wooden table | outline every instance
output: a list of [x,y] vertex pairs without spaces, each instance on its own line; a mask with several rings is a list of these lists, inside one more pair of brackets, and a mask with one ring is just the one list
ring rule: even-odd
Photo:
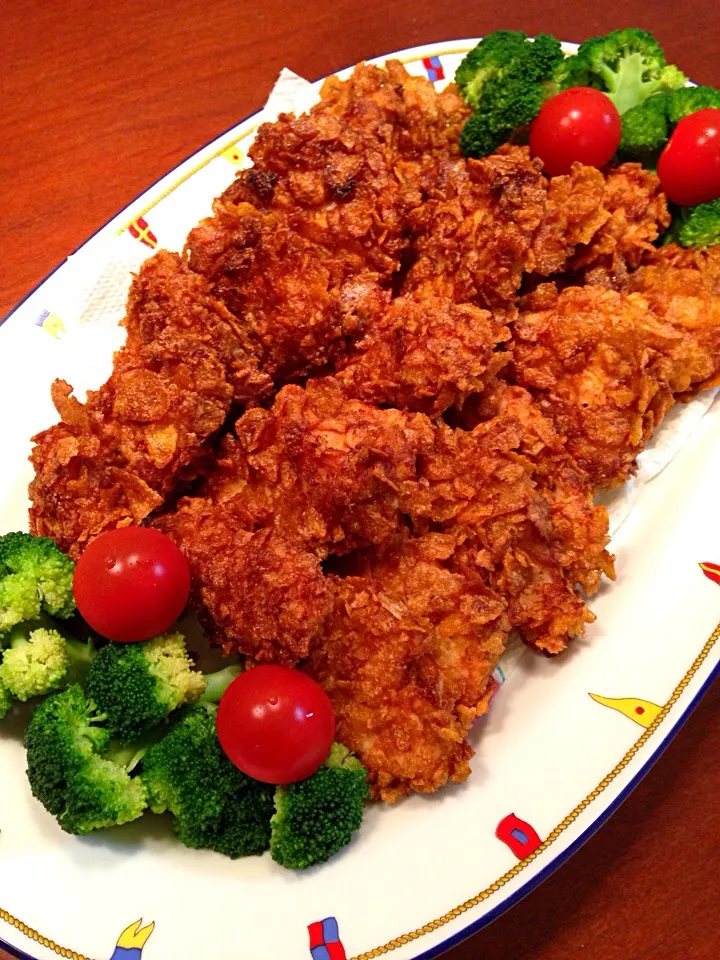
[[[359,60],[418,43],[477,35],[502,27],[549,32],[573,41],[626,24],[652,28],[668,52],[695,80],[720,86],[717,15],[715,0],[684,0],[678,3],[626,0],[621,7],[592,0],[535,0],[463,0],[462,4],[415,0],[335,0],[317,3],[271,0],[115,0],[110,5],[86,0],[5,0],[0,45],[3,131],[0,165],[3,236],[0,316],[87,236],[177,162],[262,104],[281,66],[313,79]],[[648,777],[602,830],[546,883],[490,927],[447,954],[449,960],[713,960],[720,956],[720,690],[717,683]]]

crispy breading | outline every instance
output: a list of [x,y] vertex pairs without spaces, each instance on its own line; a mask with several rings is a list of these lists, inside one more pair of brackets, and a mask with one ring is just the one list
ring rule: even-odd
[[654,249],[652,244],[671,222],[667,201],[656,174],[636,163],[624,163],[607,171],[604,177],[604,194],[602,203],[609,216],[590,240],[582,240],[584,244],[570,261],[569,268],[574,271],[584,271],[592,281],[601,274],[612,279],[621,277],[637,267],[646,253]]
[[666,354],[673,364],[671,387],[675,394],[693,394],[700,390],[720,385],[720,248],[714,247],[705,251],[681,248],[673,243],[658,249],[654,248],[645,254],[643,266],[627,278],[624,288],[628,292],[641,294],[652,311],[680,335]]
[[[190,560],[198,605],[204,622],[226,650],[248,654],[257,659],[293,664],[308,654],[308,642],[320,627],[328,596],[318,559],[370,545],[381,545],[392,542],[402,528],[399,499],[399,485],[417,476],[417,457],[432,445],[432,425],[424,416],[379,409],[346,398],[333,380],[311,380],[306,389],[290,385],[279,392],[271,409],[249,410],[236,424],[235,435],[226,437],[215,469],[208,478],[203,497],[181,501],[177,510],[159,518],[155,525],[175,539]],[[303,593],[307,592],[307,617],[301,613]]]
[[422,201],[417,188],[398,177],[381,146],[364,128],[353,128],[341,118],[327,114],[291,115],[282,113],[275,122],[261,125],[249,153],[254,166],[240,172],[221,198],[221,203],[226,206],[246,203],[282,218],[285,224],[308,241],[323,248],[336,260],[343,260],[348,275],[365,270],[387,277],[399,269],[401,253],[407,245],[405,220],[409,212]]
[[402,163],[401,169],[406,177],[412,176],[412,161],[421,164],[436,156],[459,155],[459,135],[470,112],[454,84],[449,84],[440,93],[431,81],[424,77],[410,75],[400,61],[388,60],[383,68],[367,64],[359,64],[347,80],[331,77],[325,81],[321,90],[321,103],[312,108],[312,115],[329,114],[342,118],[354,127],[369,132],[393,156]]
[[418,299],[406,296],[394,299],[388,309],[351,353],[337,375],[338,381],[349,395],[373,404],[387,404],[398,408],[437,416],[452,407],[461,408],[469,395],[483,391],[486,384],[509,360],[510,353],[495,349],[511,337],[501,312],[494,314],[469,304],[458,305],[444,299],[430,296]]
[[189,272],[176,255],[162,252],[144,263],[131,288],[125,322],[127,342],[115,358],[113,375],[101,389],[89,392],[85,404],[76,399],[69,384],[56,380],[51,393],[62,422],[37,435],[31,458],[36,473],[30,487],[30,528],[33,533],[52,537],[62,549],[76,557],[86,543],[108,528],[138,523],[159,506],[179,481],[188,476],[203,453],[205,441],[221,426],[234,400],[244,401],[268,393],[271,381],[259,372],[251,350],[228,310],[209,295],[206,282]]
[[592,493],[585,477],[565,451],[564,442],[525,391],[497,381],[478,407],[478,424],[470,431],[438,426],[433,453],[422,458],[420,481],[403,484],[403,508],[413,519],[416,530],[461,528],[471,534],[457,554],[463,569],[485,574],[488,584],[508,600],[510,625],[520,630],[527,642],[546,652],[557,653],[593,619],[575,585],[580,584],[587,594],[596,591],[602,574],[614,577],[612,557],[606,552],[608,520],[605,508],[593,506]]
[[446,167],[447,176],[442,186],[438,184],[432,197],[410,215],[415,260],[405,280],[402,292],[411,292],[417,297],[441,295],[462,303],[469,302],[493,308],[509,306],[514,299],[527,265],[533,235],[541,225],[545,207],[547,186],[538,162],[530,159],[528,151],[521,148],[507,148],[499,154]]
[[597,286],[567,287],[558,294],[548,287],[537,294],[542,309],[524,311],[514,326],[511,378],[532,392],[542,412],[550,418],[594,488],[611,488],[625,481],[634,471],[636,458],[675,401],[675,395],[689,389],[695,377],[701,381],[711,378],[718,365],[719,329],[715,305],[715,319],[702,317],[702,298],[695,303],[695,323],[701,334],[694,339],[689,335],[690,319],[685,327],[655,314],[646,298],[639,293],[623,293]]
[[317,634],[332,606],[331,594],[317,558],[303,543],[271,525],[255,531],[241,497],[218,506],[209,498],[198,497],[181,500],[176,510],[156,519],[153,525],[171,537],[181,548],[192,568],[193,604],[211,639],[228,655],[242,652],[259,661],[277,662],[291,666],[307,655],[311,638]]
[[314,642],[304,669],[322,684],[332,700],[336,718],[338,740],[357,753],[368,770],[373,795],[391,802],[410,791],[433,792],[450,780],[459,784],[468,777],[473,752],[465,737],[474,718],[486,710],[491,674],[503,649],[508,629],[503,598],[487,589],[481,577],[447,568],[457,542],[453,535],[432,534],[422,539],[402,540],[397,548],[370,558],[360,576],[330,577],[334,602],[322,638]]
[[213,295],[223,302],[248,334],[258,353],[262,369],[277,383],[317,370],[345,351],[347,340],[360,335],[389,302],[390,293],[379,286],[377,273],[365,271],[363,263],[355,256],[351,265],[343,256],[333,257],[291,229],[283,215],[264,213],[248,203],[233,204],[218,199],[215,203],[215,215],[203,221],[189,233],[186,246],[186,255],[190,268],[209,280]]

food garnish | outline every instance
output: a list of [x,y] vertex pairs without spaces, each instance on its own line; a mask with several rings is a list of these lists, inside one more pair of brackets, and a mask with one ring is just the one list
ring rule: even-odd
[[239,769],[258,780],[275,784],[286,784],[305,779],[316,771],[328,756],[335,736],[335,720],[332,705],[326,693],[316,681],[301,672],[275,664],[263,664],[246,671],[231,683],[220,701],[217,720],[218,734],[223,750]]
[[569,174],[574,162],[597,167],[603,167],[615,154],[621,139],[621,120],[616,108],[607,95],[591,87],[577,87],[560,92],[545,102],[530,127],[529,142],[531,153],[542,160],[544,172],[552,176]]
[[190,592],[190,573],[187,561],[175,544],[159,531],[143,527],[126,527],[105,532],[91,543],[80,556],[76,565],[73,586],[78,609],[88,624],[102,636],[118,642],[139,642],[160,635],[170,628],[184,610]]
[[225,689],[241,672],[241,666],[228,666],[217,673],[206,676],[196,670],[188,654],[183,635],[176,632],[162,635],[151,640],[133,644],[109,643],[101,649],[92,664],[87,678],[86,691],[104,717],[105,727],[123,743],[131,743],[159,724],[175,709],[199,699],[219,701]]

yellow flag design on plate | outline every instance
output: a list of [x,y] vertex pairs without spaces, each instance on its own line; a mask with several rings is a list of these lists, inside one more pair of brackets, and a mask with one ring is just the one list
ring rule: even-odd
[[601,704],[622,713],[640,725],[647,728],[654,721],[661,711],[662,707],[650,701],[637,698],[609,698],[593,693],[589,693],[592,699]]

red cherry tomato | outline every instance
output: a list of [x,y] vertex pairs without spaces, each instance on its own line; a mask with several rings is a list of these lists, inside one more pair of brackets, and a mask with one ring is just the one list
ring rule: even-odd
[[278,665],[264,664],[252,668],[235,679],[222,697],[217,714],[217,731],[222,748],[235,766],[254,779],[273,784],[286,784],[307,778],[317,770],[329,755],[335,735],[335,718],[330,699],[317,682],[299,671]]
[[76,564],[73,588],[78,610],[90,626],[102,636],[117,642],[135,642],[149,639],[162,633],[172,626],[187,604],[190,588],[190,572],[187,560],[173,541],[157,530],[141,527],[128,527],[109,531],[101,535],[88,546]]
[[720,108],[706,108],[689,115],[679,121],[659,159],[657,170],[664,192],[671,201],[683,206],[690,206],[711,201],[720,197]]
[[531,125],[529,142],[532,154],[543,161],[545,173],[551,176],[569,174],[573,163],[577,161],[590,166],[602,167],[609,161],[618,148],[621,137],[621,123],[619,114],[611,100],[601,91],[585,87],[576,87],[564,91],[552,97],[544,103],[538,115]]

